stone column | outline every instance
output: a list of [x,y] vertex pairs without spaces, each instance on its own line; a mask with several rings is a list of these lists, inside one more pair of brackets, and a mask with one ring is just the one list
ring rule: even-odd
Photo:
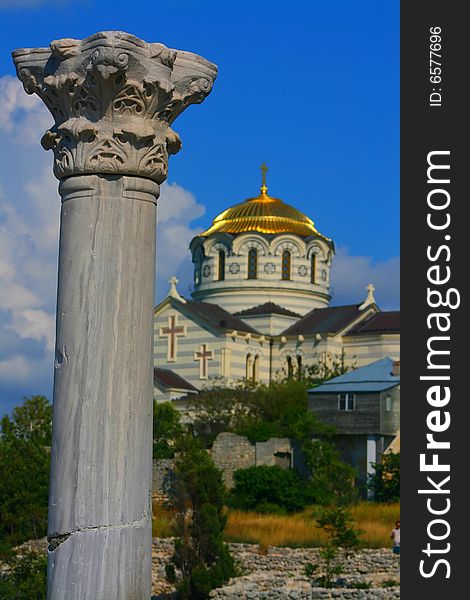
[[169,126],[188,105],[201,102],[211,90],[217,67],[199,56],[148,43],[123,32],[101,32],[83,40],[64,39],[52,42],[50,48],[21,49],[12,53],[18,74],[27,93],[38,93],[52,114],[56,123],[42,138],[43,147],[54,151],[54,170],[62,199],[59,260],[52,455],[48,533],[49,543],[48,600],[149,600],[151,593],[151,483],[153,368],[153,325],[156,203],[160,184],[167,178],[168,156],[180,150],[179,137]]

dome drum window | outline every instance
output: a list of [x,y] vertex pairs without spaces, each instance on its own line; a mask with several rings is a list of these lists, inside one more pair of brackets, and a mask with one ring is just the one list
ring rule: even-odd
[[257,277],[258,259],[257,252],[256,248],[251,248],[248,253],[248,279],[256,279]]
[[225,279],[225,254],[224,250],[220,250],[218,253],[218,280],[220,281]]
[[316,254],[312,254],[311,259],[311,283],[313,284],[317,283],[316,278]]
[[282,256],[282,280],[290,280],[291,278],[291,254],[289,250],[284,250]]

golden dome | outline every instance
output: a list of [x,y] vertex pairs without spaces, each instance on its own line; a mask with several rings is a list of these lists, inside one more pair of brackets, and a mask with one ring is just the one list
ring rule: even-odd
[[210,228],[198,235],[206,237],[217,232],[236,234],[251,231],[267,234],[292,233],[304,237],[312,235],[317,235],[324,237],[316,229],[313,221],[301,212],[281,200],[268,195],[265,180],[265,173],[267,169],[263,164],[263,181],[260,191],[260,195],[254,198],[250,198],[241,203],[227,209],[215,218]]

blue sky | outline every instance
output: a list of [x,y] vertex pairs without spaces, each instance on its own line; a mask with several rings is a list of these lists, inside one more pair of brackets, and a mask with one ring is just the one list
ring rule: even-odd
[[52,157],[41,149],[38,140],[53,120],[39,103],[24,94],[15,80],[10,54],[14,48],[44,46],[61,37],[83,38],[100,30],[119,29],[173,48],[193,51],[218,64],[220,72],[212,93],[202,105],[191,107],[173,124],[183,141],[183,151],[170,159],[169,178],[160,202],[158,256],[166,255],[157,270],[157,299],[165,292],[169,275],[178,273],[181,292],[188,294],[191,278],[187,242],[225,208],[257,193],[260,183],[259,164],[267,161],[269,192],[309,214],[321,232],[334,239],[339,253],[333,266],[334,304],[362,301],[366,283],[375,282],[378,302],[384,308],[398,308],[399,298],[399,2],[357,1],[247,1],[227,2],[168,0],[138,2],[79,0],[0,0],[0,373],[0,416],[27,395],[41,393],[51,396],[52,361],[59,202],[51,172]]

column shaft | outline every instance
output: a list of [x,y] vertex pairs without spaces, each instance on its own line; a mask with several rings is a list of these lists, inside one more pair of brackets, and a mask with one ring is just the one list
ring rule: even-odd
[[48,532],[51,543],[48,579],[49,600],[122,599],[149,600],[151,576],[151,476],[153,369],[153,321],[156,202],[160,186],[150,180],[135,177],[90,175],[66,178],[60,185],[62,200],[59,264],[52,456]]

